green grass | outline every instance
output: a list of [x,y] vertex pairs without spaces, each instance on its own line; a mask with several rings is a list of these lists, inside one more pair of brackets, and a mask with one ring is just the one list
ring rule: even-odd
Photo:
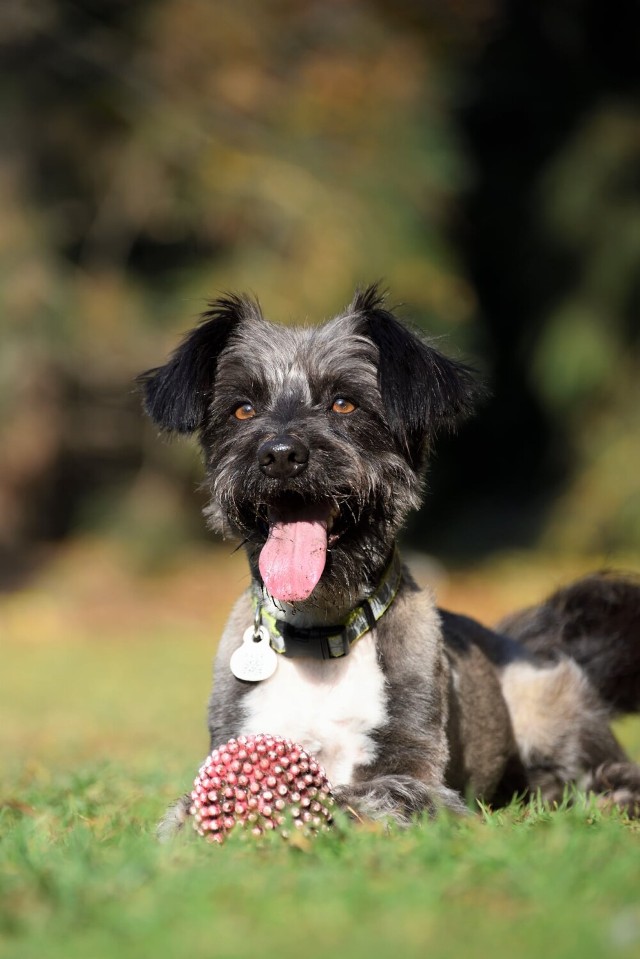
[[6,868],[2,891],[2,944],[9,956],[138,956],[273,956],[380,955],[484,956],[488,954],[578,956],[637,955],[640,942],[640,907],[638,901],[638,835],[618,818],[600,818],[584,805],[552,814],[521,810],[461,823],[443,819],[400,833],[383,834],[350,827],[322,836],[302,849],[275,842],[230,841],[223,848],[213,847],[190,835],[170,849],[155,845],[150,830],[157,812],[157,792],[151,779],[128,781],[119,765],[94,766],[72,774],[59,774],[45,784],[34,780],[23,789],[23,800],[37,811],[7,808],[1,821]]
[[[15,959],[60,959],[152,956],[305,959],[332,955],[366,959],[377,956],[482,957],[640,957],[640,829],[618,816],[603,816],[584,800],[554,813],[532,804],[492,815],[479,813],[463,821],[443,818],[401,832],[366,829],[347,823],[307,844],[231,840],[223,847],[210,846],[191,832],[168,848],[154,842],[154,826],[166,804],[189,784],[206,750],[204,708],[209,682],[211,652],[204,631],[195,628],[181,636],[72,637],[53,643],[10,642],[4,645],[0,683],[0,749],[3,759],[0,822],[0,954]],[[624,726],[623,737],[638,756],[638,723]]]

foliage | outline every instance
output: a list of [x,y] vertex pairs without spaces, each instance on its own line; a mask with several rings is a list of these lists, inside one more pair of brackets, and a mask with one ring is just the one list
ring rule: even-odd
[[[495,395],[457,445],[444,446],[431,480],[433,499],[425,520],[433,546],[461,551],[537,541],[598,550],[639,546],[636,432],[638,198],[636,4],[625,0],[613,16],[594,0],[577,3],[389,3],[383,0],[212,4],[204,0],[37,0],[0,9],[0,93],[5,133],[0,152],[0,305],[4,335],[0,360],[0,555],[8,577],[23,552],[83,529],[130,528],[130,517],[153,497],[169,528],[190,539],[196,525],[188,498],[198,473],[195,458],[178,445],[161,448],[141,423],[132,376],[161,359],[211,296],[224,289],[246,288],[259,293],[268,314],[282,321],[331,314],[350,300],[354,285],[382,277],[410,317],[445,340],[445,348],[475,356]],[[570,519],[586,500],[597,519],[589,529]]]

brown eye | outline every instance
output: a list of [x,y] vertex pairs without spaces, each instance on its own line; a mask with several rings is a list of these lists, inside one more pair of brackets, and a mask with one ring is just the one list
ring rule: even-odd
[[252,404],[247,402],[240,405],[234,411],[235,418],[239,420],[247,420],[252,418],[257,414]]
[[343,414],[348,414],[354,412],[357,406],[352,402],[342,397],[337,397],[334,401],[332,407],[332,412]]

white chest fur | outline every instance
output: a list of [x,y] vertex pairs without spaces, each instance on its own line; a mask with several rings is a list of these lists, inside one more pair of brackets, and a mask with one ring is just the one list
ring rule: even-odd
[[377,660],[373,634],[368,634],[356,643],[347,657],[330,661],[294,660],[279,656],[277,670],[271,678],[258,684],[244,699],[245,715],[242,732],[246,734],[262,732],[281,735],[301,744],[322,764],[331,783],[335,786],[349,784],[355,766],[370,763],[375,758],[376,745],[371,735],[375,728],[384,724],[387,714],[384,676]]

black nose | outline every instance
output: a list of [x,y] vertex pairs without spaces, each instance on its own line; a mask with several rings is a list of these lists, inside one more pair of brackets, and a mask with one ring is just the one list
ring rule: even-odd
[[286,479],[297,475],[305,469],[308,463],[309,449],[300,439],[288,434],[283,434],[263,443],[258,449],[257,457],[260,468],[267,477],[278,479]]

